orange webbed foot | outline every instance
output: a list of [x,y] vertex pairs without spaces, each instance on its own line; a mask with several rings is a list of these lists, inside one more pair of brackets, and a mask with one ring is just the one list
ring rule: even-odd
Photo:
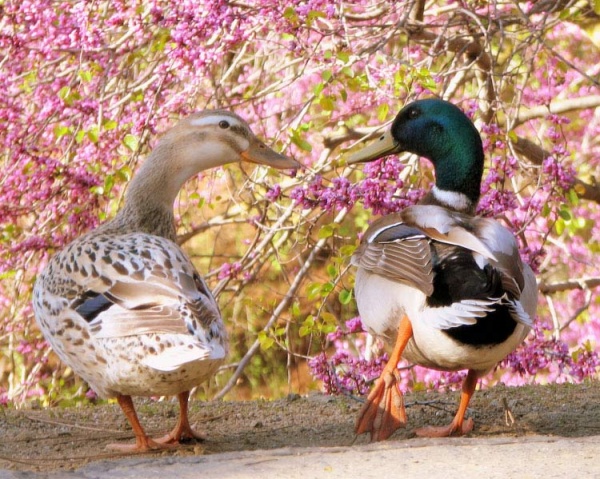
[[386,365],[360,412],[356,424],[356,434],[370,433],[372,441],[379,441],[387,439],[398,429],[406,426],[406,415],[403,398],[398,388],[398,378],[397,365],[408,342],[412,337],[412,326],[408,318],[405,314],[401,319],[398,328],[398,332],[394,348]]
[[107,449],[127,453],[142,453],[157,450],[168,450],[176,448],[177,444],[162,443],[154,440],[145,435],[143,436],[136,437],[136,443],[134,444],[111,443],[106,446]]
[[154,441],[160,444],[178,444],[183,440],[196,439],[194,440],[202,441],[206,440],[206,436],[204,434],[194,431],[189,424],[188,409],[189,392],[187,391],[178,394],[178,398],[180,406],[180,415],[176,426],[170,433],[160,438],[154,439]]
[[206,441],[206,435],[199,432],[194,431],[189,425],[182,427],[177,427],[172,431],[164,436],[159,438],[155,438],[153,441],[160,444],[166,445],[172,444],[176,445],[184,441],[193,439],[199,441]]
[[136,444],[131,444],[113,443],[106,446],[107,449],[120,451],[126,453],[141,453],[154,450],[171,449],[177,446],[169,444],[165,444],[157,442],[150,438],[145,432],[139,421],[131,396],[127,395],[118,395],[117,400],[125,415],[131,425],[136,438]]
[[470,418],[465,419],[465,416],[469,402],[474,393],[478,379],[478,373],[473,370],[469,370],[467,376],[463,382],[460,402],[458,410],[453,420],[448,426],[438,427],[431,426],[418,429],[414,432],[419,436],[424,437],[447,437],[464,435],[472,431],[474,424],[473,420]]
[[188,404],[189,392],[185,391],[178,394],[180,409],[179,419],[174,429],[168,434],[160,438],[153,439],[148,436],[141,425],[133,404],[131,397],[127,395],[121,395],[117,396],[117,400],[130,423],[136,438],[136,444],[127,444],[115,443],[107,445],[107,449],[115,450],[126,453],[141,453],[156,450],[168,450],[177,448],[182,440],[190,439],[205,440],[205,435],[194,431],[189,424],[188,409]]
[[381,441],[390,437],[397,429],[405,427],[406,423],[406,414],[402,395],[398,389],[398,382],[396,376],[395,371],[386,371],[385,369],[367,399],[359,414],[356,424],[356,434],[362,434],[369,431],[372,441]]
[[438,427],[434,426],[428,426],[415,430],[415,435],[422,437],[431,437],[429,438],[442,437],[459,436],[467,434],[472,431],[474,424],[473,420],[470,418],[465,419],[461,425],[455,423],[455,420],[447,426],[442,426]]

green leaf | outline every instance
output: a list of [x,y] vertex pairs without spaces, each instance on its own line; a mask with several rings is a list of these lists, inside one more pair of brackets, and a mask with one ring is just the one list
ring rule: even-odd
[[576,191],[573,188],[569,190],[567,194],[570,202],[572,205],[577,206],[579,203],[579,196],[578,196]]
[[109,174],[105,177],[104,186],[104,191],[107,195],[108,194],[114,185],[114,176]]
[[566,221],[570,221],[572,218],[570,211],[563,206],[563,207],[560,208],[558,212],[559,216]]
[[71,90],[71,88],[67,86],[64,86],[59,90],[58,95],[59,98],[64,101],[67,99],[70,94]]
[[71,128],[63,125],[56,125],[54,129],[54,134],[56,138],[60,138],[70,133],[71,132]]
[[260,346],[262,350],[267,350],[271,348],[275,343],[275,340],[271,337],[265,331],[261,331],[258,335],[258,339]]
[[312,147],[309,142],[308,142],[302,138],[300,136],[298,131],[293,131],[292,134],[291,139],[293,143],[301,149],[308,152],[312,151]]
[[284,327],[273,328],[273,333],[276,337],[280,338],[281,337],[285,334],[286,330],[286,328]]
[[69,106],[73,104],[74,100],[77,100],[81,98],[80,94],[76,91],[67,86],[60,88],[58,94],[59,98],[67,105]]
[[112,120],[105,120],[103,124],[103,128],[108,131],[111,130],[115,129],[118,125],[118,124],[116,121]]
[[78,74],[81,80],[85,83],[89,83],[92,79],[93,75],[91,71],[83,70],[81,71],[79,71]]
[[551,207],[550,206],[547,202],[543,204],[542,211],[541,213],[542,217],[548,217],[551,211]]
[[328,295],[328,294],[332,292],[335,286],[330,282],[323,284],[320,291],[322,297],[324,297]]
[[389,111],[389,104],[385,103],[382,103],[377,109],[377,117],[379,121],[380,122],[384,122],[386,119],[388,115]]
[[564,232],[565,228],[565,223],[563,219],[559,218],[555,223],[555,227],[556,231],[559,236]]
[[137,137],[131,134],[126,134],[123,140],[123,144],[129,149],[133,152],[137,151],[139,145],[139,141]]
[[131,168],[127,165],[124,165],[124,166],[117,170],[116,173],[117,177],[122,181],[128,181],[130,180],[132,176],[132,172]]
[[310,27],[314,21],[314,20],[318,18],[323,18],[327,16],[322,12],[314,10],[311,10],[308,14],[306,19],[306,23],[308,27]]
[[302,337],[308,336],[314,332],[314,328],[315,322],[314,318],[312,315],[308,315],[303,322],[300,328],[299,329],[299,336]]
[[12,278],[16,276],[16,270],[11,270],[0,273],[0,279],[3,279],[1,280]]
[[345,245],[340,248],[340,255],[345,257],[349,257],[350,256],[354,253],[356,249],[356,245]]
[[310,301],[314,301],[320,294],[321,289],[322,285],[321,283],[313,283],[309,285],[308,286],[306,290],[308,300]]
[[336,108],[335,107],[334,97],[328,95],[321,98],[319,102],[320,106],[326,111],[332,111]]
[[339,294],[339,302],[344,305],[348,304],[352,301],[352,297],[353,295],[351,290],[347,290],[343,289]]
[[288,7],[284,10],[283,15],[283,17],[287,19],[290,23],[294,24],[298,22],[298,17],[296,12],[294,8],[292,7]]
[[166,43],[171,39],[171,35],[169,29],[164,28],[159,30],[151,47],[151,51],[156,52],[160,52],[164,51]]
[[333,236],[335,229],[334,225],[330,224],[329,224],[322,226],[318,234],[318,238],[321,239],[329,238],[329,237]]
[[349,53],[345,51],[341,51],[337,53],[337,57],[341,62],[345,64],[346,63],[349,61],[350,57]]
[[333,279],[334,278],[337,276],[337,269],[335,265],[330,263],[329,265],[328,263],[326,270],[329,277]]
[[307,336],[311,334],[313,330],[313,328],[309,328],[305,326],[301,326],[298,331],[299,337],[303,337]]
[[98,143],[99,134],[98,127],[94,126],[87,131],[87,135],[91,142],[95,144]]
[[321,74],[322,80],[325,82],[329,81],[332,77],[333,75],[331,71],[332,70],[324,70]]
[[326,311],[322,311],[320,317],[324,323],[329,324],[337,324],[337,319],[335,315],[331,313]]

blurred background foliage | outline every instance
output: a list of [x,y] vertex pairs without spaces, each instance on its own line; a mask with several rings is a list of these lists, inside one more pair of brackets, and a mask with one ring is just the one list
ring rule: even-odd
[[[329,392],[365,392],[385,358],[379,344],[361,330],[352,293],[353,272],[348,259],[371,218],[414,204],[432,184],[431,168],[415,158],[373,163],[361,169],[346,168],[344,157],[354,145],[377,134],[377,126],[392,119],[404,103],[420,97],[438,96],[456,103],[472,117],[483,135],[487,157],[480,213],[504,221],[519,238],[523,257],[538,272],[541,294],[536,331],[490,380],[508,383],[597,380],[600,336],[600,271],[595,256],[600,249],[600,186],[597,181],[600,158],[600,4],[596,1],[449,1],[206,0],[96,1],[0,0],[0,371],[0,403],[21,406],[36,400],[45,406],[94,400],[94,393],[59,362],[37,330],[31,307],[31,284],[50,256],[72,239],[114,215],[134,171],[160,135],[180,117],[204,108],[227,108],[243,116],[269,144],[302,162],[307,168],[292,175],[266,169],[232,166],[207,172],[187,184],[176,204],[181,242],[215,292],[231,337],[231,356],[213,382],[200,388],[198,397],[236,399],[271,398],[323,388]],[[404,387],[421,388],[456,385],[459,376],[406,367]]]

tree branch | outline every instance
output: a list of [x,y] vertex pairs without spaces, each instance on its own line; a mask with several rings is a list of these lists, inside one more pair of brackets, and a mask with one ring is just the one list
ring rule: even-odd
[[177,239],[177,244],[182,245],[197,235],[213,227],[221,226],[238,223],[248,223],[248,220],[244,218],[240,219],[236,219],[234,218],[239,212],[234,213],[228,212],[227,213],[214,217],[207,221],[195,227],[191,230],[178,236]]
[[[545,159],[551,156],[550,152],[547,151],[537,144],[527,139],[519,137],[512,144],[515,152],[525,157],[534,164],[541,165]],[[579,198],[589,201],[600,203],[600,185],[596,181],[592,184],[587,183],[577,178],[574,183],[574,189]]]
[[580,289],[582,290],[599,287],[600,285],[600,277],[582,277],[584,278],[572,279],[566,281],[547,284],[543,282],[540,283],[538,287],[541,294],[549,294],[576,289]]
[[412,22],[417,21],[423,21],[424,15],[425,4],[425,0],[413,0],[413,4],[410,8],[409,18]]
[[546,117],[547,115],[554,114],[561,114],[579,110],[595,108],[600,106],[600,95],[591,95],[589,96],[562,100],[553,102],[548,105],[542,105],[528,109],[527,111],[520,112],[513,126],[513,128],[525,122],[533,119]]
[[[296,297],[296,293],[300,287],[305,277],[309,272],[314,261],[318,258],[319,254],[327,242],[328,238],[322,238],[317,242],[294,279],[294,280],[287,293],[280,302],[277,307],[273,312],[267,323],[262,330],[266,332],[272,327],[283,312]],[[227,383],[214,397],[214,399],[220,399],[232,389],[248,364],[260,347],[260,343],[257,338],[239,363],[234,373]],[[348,212],[345,208],[334,218],[334,223],[338,224],[342,222]]]

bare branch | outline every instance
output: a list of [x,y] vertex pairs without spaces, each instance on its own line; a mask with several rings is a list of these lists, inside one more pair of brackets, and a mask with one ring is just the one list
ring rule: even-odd
[[409,18],[412,22],[417,21],[423,21],[425,4],[425,0],[414,0],[412,5],[410,9]]
[[600,277],[582,277],[584,278],[573,279],[561,282],[551,283],[547,283],[541,282],[539,285],[539,291],[543,294],[549,294],[576,289],[581,289],[581,290],[599,287],[600,285]]
[[528,111],[520,112],[513,126],[513,128],[525,122],[533,119],[546,117],[547,115],[554,114],[562,114],[574,111],[593,108],[600,107],[600,95],[592,95],[584,97],[570,99],[566,99],[550,103],[549,105],[543,105],[528,109]]
[[[322,238],[316,244],[311,251],[295,278],[287,293],[280,302],[261,331],[268,331],[294,299],[304,279],[309,272],[313,263],[318,259],[321,251],[327,243],[328,238]],[[260,343],[257,338],[251,347],[240,361],[234,373],[227,383],[214,397],[214,399],[220,399],[232,389],[248,364],[260,347]],[[340,224],[346,216],[348,210],[344,209],[334,218],[334,223]]]
[[225,214],[214,217],[207,221],[195,227],[191,230],[177,237],[177,244],[182,245],[197,235],[213,227],[222,226],[230,224],[235,224],[248,223],[248,220],[244,218],[232,219],[235,213],[228,212]]
[[[551,153],[535,143],[527,139],[519,137],[512,144],[514,148],[515,152],[522,155],[534,164],[541,165],[545,159],[551,156]],[[576,179],[574,185],[574,189],[579,198],[589,201],[600,203],[600,184],[595,182],[592,184],[586,183],[580,179]]]

